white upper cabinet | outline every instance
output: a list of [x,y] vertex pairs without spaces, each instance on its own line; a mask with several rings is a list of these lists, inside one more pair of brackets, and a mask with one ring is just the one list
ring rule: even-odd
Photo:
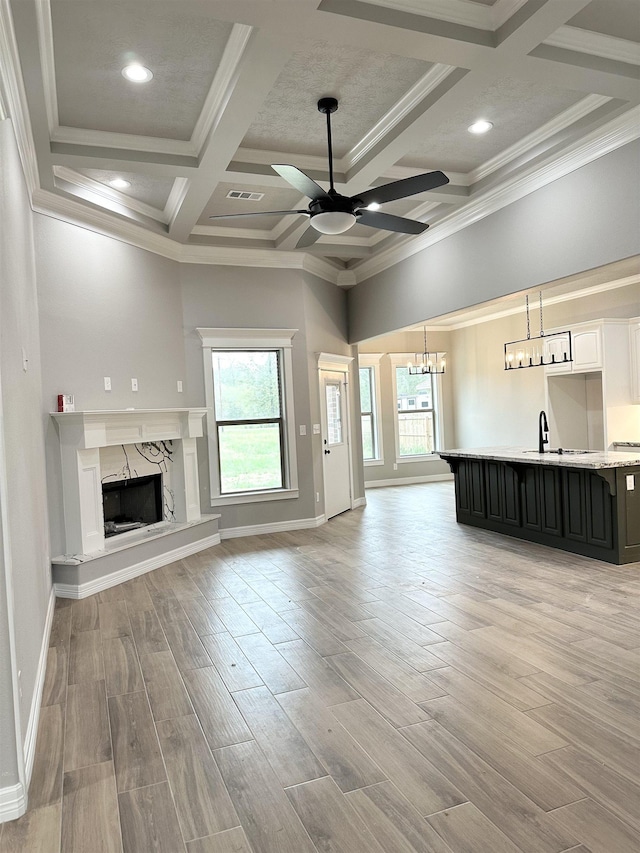
[[631,383],[631,394],[633,403],[640,404],[640,321],[634,318],[631,322],[629,331],[630,335],[630,353],[631,363],[630,367]]
[[564,355],[568,350],[568,343],[569,331],[565,334],[556,334],[544,342],[545,362],[551,362],[545,366],[546,373],[563,373],[596,371],[603,369],[602,322],[593,324],[576,326],[570,329],[572,341],[572,351],[573,361],[564,361]]

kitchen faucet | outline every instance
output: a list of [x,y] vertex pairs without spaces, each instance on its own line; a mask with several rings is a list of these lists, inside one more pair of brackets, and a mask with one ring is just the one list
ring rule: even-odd
[[538,453],[544,453],[544,445],[549,444],[549,436],[548,438],[549,429],[546,414],[544,410],[541,410],[539,416],[539,442]]

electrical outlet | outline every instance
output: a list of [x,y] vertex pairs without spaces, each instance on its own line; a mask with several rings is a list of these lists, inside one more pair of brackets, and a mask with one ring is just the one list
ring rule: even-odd
[[22,361],[23,371],[27,373],[29,361],[25,348],[23,346],[22,351]]
[[398,466],[397,463],[394,463],[393,466],[393,470],[396,471],[398,470]]
[[138,391],[138,382],[137,378],[132,378],[131,381],[131,389],[134,393]]
[[177,391],[180,393],[184,392],[183,391],[183,384],[182,380],[177,380]]
[[299,425],[299,432],[300,436],[306,436],[307,432],[306,429],[306,425]]
[[104,390],[107,391],[111,391],[112,386],[111,385],[111,378],[109,377],[104,377]]
[[316,435],[320,434],[321,430],[320,424],[313,424],[313,434]]

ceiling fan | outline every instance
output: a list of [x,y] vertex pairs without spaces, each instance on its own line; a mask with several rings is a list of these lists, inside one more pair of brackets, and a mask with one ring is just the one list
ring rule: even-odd
[[310,217],[310,226],[297,243],[297,248],[310,246],[324,234],[334,235],[344,233],[357,223],[371,227],[407,234],[420,234],[428,228],[428,224],[378,211],[380,204],[400,199],[445,185],[450,181],[441,171],[435,171],[388,183],[349,197],[340,194],[334,189],[333,158],[330,115],[338,109],[338,101],[332,97],[325,97],[318,100],[317,109],[327,117],[327,132],[330,187],[327,191],[294,165],[276,164],[271,167],[292,186],[311,199],[307,209],[212,215],[209,219],[224,219],[248,216],[302,214]]

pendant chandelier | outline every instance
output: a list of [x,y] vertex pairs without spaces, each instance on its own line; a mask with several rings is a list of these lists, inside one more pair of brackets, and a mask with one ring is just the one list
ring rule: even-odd
[[426,329],[424,325],[424,351],[421,353],[415,353],[412,361],[408,361],[407,368],[410,375],[437,374],[444,374],[446,367],[446,353],[442,352],[430,352],[427,350]]
[[504,343],[504,370],[553,365],[573,362],[571,334],[570,330],[545,334],[543,325],[542,292],[539,296],[540,326],[540,332],[538,336],[531,337],[530,327],[529,296],[525,296],[527,337],[521,340]]

